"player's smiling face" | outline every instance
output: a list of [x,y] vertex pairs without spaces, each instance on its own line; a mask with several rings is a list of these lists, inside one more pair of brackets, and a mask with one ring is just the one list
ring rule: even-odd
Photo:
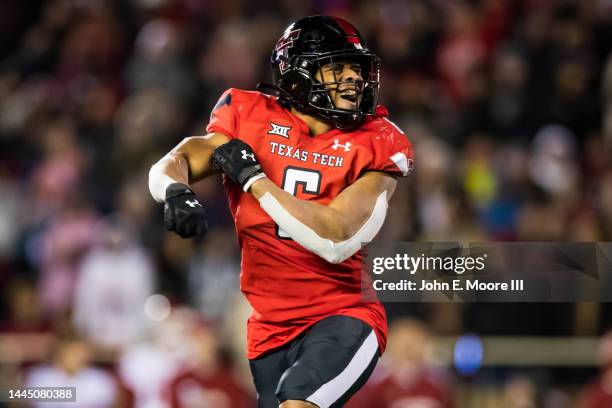
[[357,62],[346,60],[332,62],[322,65],[320,70],[317,72],[316,79],[323,83],[327,84],[328,93],[336,108],[350,110],[356,110],[359,106],[361,102],[364,81],[363,82],[361,65]]

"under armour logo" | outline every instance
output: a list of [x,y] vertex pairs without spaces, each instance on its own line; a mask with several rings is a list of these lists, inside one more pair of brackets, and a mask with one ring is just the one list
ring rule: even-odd
[[194,208],[198,206],[202,207],[201,206],[201,205],[197,200],[189,201],[191,200],[186,200],[185,203],[191,207]]
[[242,159],[245,160],[248,158],[249,158],[253,161],[257,161],[255,159],[254,153],[247,153],[247,151],[243,149],[244,150],[241,150],[242,155]]
[[270,125],[273,127],[266,133],[271,134],[278,135],[286,138],[290,138],[289,137],[288,133],[291,128],[290,126],[283,126],[270,122]]
[[350,142],[346,142],[345,144],[341,144],[339,139],[334,139],[334,145],[331,147],[335,150],[336,150],[341,147],[343,148],[345,152],[351,151],[350,150],[351,146],[352,146]]

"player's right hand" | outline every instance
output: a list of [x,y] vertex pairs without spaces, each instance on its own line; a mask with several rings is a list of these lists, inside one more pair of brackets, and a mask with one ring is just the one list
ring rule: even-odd
[[208,230],[208,225],[204,208],[197,198],[195,194],[187,185],[179,183],[174,183],[167,186],[164,208],[164,223],[166,228],[170,231],[174,231],[183,238],[188,238],[196,236],[204,236]]

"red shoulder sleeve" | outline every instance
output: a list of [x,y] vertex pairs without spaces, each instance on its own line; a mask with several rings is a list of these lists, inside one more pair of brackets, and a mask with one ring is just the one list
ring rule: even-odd
[[407,176],[413,169],[414,161],[412,144],[401,129],[396,125],[385,117],[378,118],[382,122],[378,134],[372,139],[372,150],[373,158],[366,170],[373,170],[382,171],[401,176]]
[[223,93],[214,107],[211,113],[209,124],[206,128],[206,133],[218,132],[223,133],[231,138],[237,137],[238,131],[238,118],[234,108],[234,105],[232,100],[235,96],[231,89],[229,89]]

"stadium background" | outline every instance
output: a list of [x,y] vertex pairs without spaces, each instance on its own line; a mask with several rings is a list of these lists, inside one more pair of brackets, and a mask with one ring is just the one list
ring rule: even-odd
[[[152,163],[184,137],[202,133],[214,101],[228,87],[248,89],[270,78],[268,58],[273,44],[290,21],[312,13],[342,16],[356,25],[383,61],[381,101],[415,144],[417,172],[398,187],[381,239],[414,241],[610,241],[612,237],[612,3],[608,0],[339,1],[84,0],[14,1],[0,2],[0,385],[37,384],[64,379],[68,371],[80,381],[80,406],[165,407],[176,393],[201,398],[192,385],[171,387],[177,374],[196,367],[206,386],[207,407],[251,406],[252,391],[243,351],[245,319],[249,312],[238,290],[239,257],[225,200],[217,178],[195,186],[208,211],[211,230],[204,240],[183,240],[163,229],[160,206],[153,202],[147,190],[147,172]],[[404,304],[389,304],[392,332],[387,356],[354,406],[387,407],[395,397],[397,407],[429,406],[427,400],[460,407],[612,407],[612,340],[602,337],[612,323],[611,308],[606,304]],[[98,405],[85,404],[92,397]]]

